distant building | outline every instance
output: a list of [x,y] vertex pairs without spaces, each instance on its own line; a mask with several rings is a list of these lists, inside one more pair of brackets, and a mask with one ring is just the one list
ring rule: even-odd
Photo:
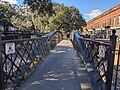
[[91,31],[95,34],[100,34],[101,32],[102,37],[107,38],[108,38],[111,33],[112,29],[116,29],[117,32],[116,33],[118,36],[119,41],[120,39],[120,4],[110,9],[102,14],[87,22],[87,26],[83,28],[86,29],[87,29],[88,33],[90,31],[91,33]]

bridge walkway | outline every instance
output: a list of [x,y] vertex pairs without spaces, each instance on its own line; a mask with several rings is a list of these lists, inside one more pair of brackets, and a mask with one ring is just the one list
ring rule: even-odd
[[62,40],[54,49],[50,51],[50,53],[47,57],[43,59],[43,62],[38,64],[35,70],[27,79],[21,86],[19,89],[20,90],[93,90],[92,87],[90,79],[85,67],[81,59],[76,54],[72,44],[69,40]]

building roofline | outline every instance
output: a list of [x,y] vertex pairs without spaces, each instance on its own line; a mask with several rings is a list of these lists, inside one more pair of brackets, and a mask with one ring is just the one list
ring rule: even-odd
[[102,16],[104,16],[120,8],[120,4],[117,5],[110,9],[104,12],[91,20],[90,19],[87,23],[91,22],[101,17]]

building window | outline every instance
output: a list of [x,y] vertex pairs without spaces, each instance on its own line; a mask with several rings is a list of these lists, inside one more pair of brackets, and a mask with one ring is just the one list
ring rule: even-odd
[[101,22],[99,22],[99,28],[101,28]]
[[118,17],[118,25],[120,25],[120,14]]
[[95,24],[95,28],[97,28],[97,24]]
[[112,26],[112,21],[111,23],[112,19],[113,18],[110,18],[109,25]]
[[105,23],[104,21],[102,26],[105,27]]
[[97,24],[98,26],[97,28],[99,28],[99,24],[100,23]]
[[114,15],[113,20],[113,25],[115,25],[115,21],[116,19]]
[[99,23],[102,25],[100,25],[102,29],[103,25],[102,21]]
[[106,19],[106,26],[110,25],[108,23],[108,19]]

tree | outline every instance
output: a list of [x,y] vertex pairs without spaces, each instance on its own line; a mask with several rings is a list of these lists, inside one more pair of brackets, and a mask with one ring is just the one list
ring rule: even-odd
[[24,0],[24,4],[28,4],[26,5],[30,6],[31,11],[35,13],[37,12],[38,14],[42,16],[47,15],[45,14],[51,15],[54,11],[52,8],[52,4],[51,0]]
[[65,31],[70,32],[72,30],[79,30],[81,28],[82,30],[82,25],[83,27],[86,23],[84,19],[80,13],[78,9],[72,6],[68,7],[66,7],[62,4],[56,3],[53,4],[53,9],[55,10],[55,14],[49,18],[49,25],[48,26],[50,30],[58,29],[58,28]]
[[13,16],[12,19],[12,23],[14,26],[15,27],[19,30],[22,31],[31,31],[33,29],[32,25],[32,21],[30,16],[26,16],[18,15],[17,16]]
[[21,6],[17,6],[18,10],[17,8],[16,14],[12,16],[12,23],[14,26],[15,27],[19,29],[17,30],[27,31],[31,31],[33,28],[34,30],[34,28],[31,17],[31,13],[29,11],[29,7],[24,7],[20,5]]
[[82,29],[82,25],[83,27],[86,23],[84,19],[80,13],[78,9],[72,6],[67,7],[62,4],[56,3],[52,3],[51,0],[24,0],[24,2],[26,6],[17,6],[17,9],[12,6],[9,4],[8,3],[4,5],[5,4],[0,4],[0,25],[4,26],[4,27],[6,31],[8,26],[13,26],[19,29],[20,30],[36,30],[34,29],[41,30],[48,30],[52,31],[56,29],[63,30],[69,32],[71,32],[73,30],[77,30]]
[[9,3],[5,3],[5,4],[0,3],[0,25],[4,27],[4,31],[7,32],[8,31],[8,27],[11,26],[13,26],[11,22],[11,17],[15,14],[15,10]]
[[24,4],[27,4],[29,7],[30,12],[31,10],[31,15],[32,21],[34,25],[34,28],[37,29],[42,30],[40,29],[44,30],[46,26],[47,23],[48,25],[48,20],[49,16],[51,16],[54,12],[53,7],[52,9],[52,4],[51,0],[24,0]]

